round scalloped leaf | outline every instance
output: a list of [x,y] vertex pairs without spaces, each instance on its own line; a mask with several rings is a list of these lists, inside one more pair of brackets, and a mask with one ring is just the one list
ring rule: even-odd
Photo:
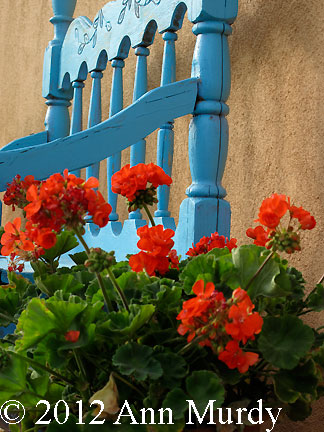
[[[281,263],[279,263],[274,259],[270,259],[270,260],[250,285],[248,292],[252,300],[259,295],[270,297],[283,296],[287,296],[291,291],[291,282]],[[266,256],[260,254],[265,251],[265,248],[254,245],[244,245],[237,248],[232,251],[233,263],[238,271],[238,275],[240,282],[240,286],[244,289],[250,281],[266,258]]]
[[140,380],[144,380],[148,377],[154,380],[159,378],[163,372],[161,365],[157,360],[153,358],[153,351],[150,347],[131,342],[118,348],[112,360],[114,365],[118,368],[121,373],[125,375],[131,375]]
[[160,363],[162,367],[163,371],[163,384],[170,388],[174,388],[181,380],[181,379],[185,377],[187,373],[187,365],[184,359],[180,355],[173,353],[167,352],[169,353],[161,353],[156,355],[155,357]]
[[169,392],[166,396],[162,404],[163,409],[170,408],[172,411],[173,417],[176,419],[183,419],[184,415],[188,408],[187,396],[183,390],[179,388],[175,388]]
[[319,383],[318,373],[315,364],[313,360],[308,360],[305,364],[299,365],[292,370],[286,371],[281,371],[274,376],[275,391],[279,399],[287,403],[294,403],[299,398],[309,399],[310,398],[314,400],[317,398],[317,387]]
[[264,358],[274,366],[284,369],[292,369],[296,367],[300,359],[305,356],[310,349],[314,341],[314,336],[313,331],[310,327],[306,325],[298,318],[294,316],[287,315],[282,317],[265,317],[261,334],[258,342],[258,346],[264,357]]
[[214,404],[214,408],[220,407],[224,401],[225,390],[223,386],[219,377],[214,372],[201,370],[202,371],[196,371],[191,374],[191,376],[186,379],[186,388],[189,395],[188,399],[194,400],[194,402],[201,416],[203,414],[210,400],[215,400]]

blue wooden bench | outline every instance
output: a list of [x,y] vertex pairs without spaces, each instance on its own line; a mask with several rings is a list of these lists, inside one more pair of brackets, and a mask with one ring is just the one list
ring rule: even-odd
[[[117,196],[110,191],[111,175],[120,168],[122,150],[130,146],[130,164],[134,165],[145,161],[146,146],[145,137],[158,128],[157,163],[171,175],[174,138],[173,119],[193,113],[190,125],[188,148],[192,183],[187,189],[187,198],[181,203],[177,228],[169,210],[169,189],[161,186],[158,192],[159,203],[155,216],[156,223],[175,229],[175,247],[181,256],[203,236],[216,231],[228,237],[230,230],[230,204],[225,200],[226,192],[221,183],[226,161],[228,141],[227,107],[226,103],[230,90],[230,63],[227,36],[231,34],[231,26],[237,15],[238,0],[119,0],[108,2],[97,14],[93,22],[86,17],[72,18],[77,0],[52,0],[54,15],[50,20],[54,27],[55,36],[45,51],[43,82],[43,93],[48,109],[45,122],[45,131],[19,139],[5,146],[0,152],[0,191],[17,174],[23,176],[32,174],[41,179],[67,168],[77,174],[86,166],[86,176],[99,176],[99,161],[107,158],[108,200],[113,209],[109,225],[99,231],[90,225],[87,235],[89,244],[115,251],[118,259],[137,251],[137,228],[146,223],[139,211],[130,213],[129,218],[122,223],[116,212]],[[192,65],[192,77],[183,81],[176,81],[176,63],[175,44],[186,13],[197,39]],[[165,42],[162,70],[161,86],[147,93],[147,59],[157,31],[161,33]],[[123,109],[123,68],[131,48],[137,56],[133,104]],[[107,67],[113,68],[109,119],[102,119],[101,104],[101,80]],[[87,128],[82,127],[82,99],[84,83],[89,78],[92,82],[92,88]],[[73,104],[70,122],[68,107]]]

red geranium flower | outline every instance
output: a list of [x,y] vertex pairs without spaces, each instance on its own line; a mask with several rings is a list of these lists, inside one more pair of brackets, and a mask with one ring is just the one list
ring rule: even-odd
[[171,264],[171,268],[178,268],[179,260],[175,250],[171,250],[174,244],[172,238],[174,235],[174,231],[170,229],[166,229],[161,225],[150,227],[146,225],[137,229],[137,233],[140,238],[137,245],[142,251],[137,254],[131,256],[129,263],[133,271],[139,272],[144,270],[151,276],[156,274],[157,272],[162,275],[168,271]]
[[88,214],[92,216],[93,222],[102,227],[108,223],[111,210],[111,206],[106,202],[100,192],[92,189],[98,187],[98,180],[94,178],[90,178],[86,181],[71,174],[65,169],[63,177],[61,174],[54,174],[38,186],[34,184],[28,189],[26,197],[29,203],[25,208],[26,214],[34,226],[36,226],[40,229],[46,229],[46,241],[47,245],[55,237],[49,233],[52,231],[59,232],[64,227],[68,229],[78,229],[86,224],[85,217]]
[[237,341],[231,339],[227,344],[224,350],[219,354],[218,358],[226,364],[228,368],[233,369],[237,368],[240,373],[246,373],[250,366],[254,365],[258,360],[259,357],[258,354],[250,352],[243,352],[239,345]]
[[73,330],[69,330],[71,331],[66,332],[64,336],[67,341],[69,342],[76,343],[78,340],[80,335],[80,331]]
[[259,219],[255,221],[258,221],[263,225],[271,229],[276,228],[279,224],[281,219],[285,214],[289,208],[289,201],[285,195],[272,194],[270,198],[265,199],[262,203],[259,212]]
[[[255,244],[259,246],[264,246],[270,249],[274,252],[278,251],[284,251],[289,254],[293,253],[301,250],[300,241],[300,237],[297,230],[313,229],[316,224],[315,218],[307,211],[302,208],[291,205],[290,198],[283,195],[273,194],[271,197],[264,200],[260,208],[258,221],[268,229],[266,231],[262,225],[255,228],[249,228],[246,232],[247,236],[253,239]],[[287,212],[289,210],[290,217],[287,228],[279,227],[282,218]],[[292,225],[293,219],[297,219],[300,225],[297,228]]]
[[189,249],[186,255],[191,256],[195,256],[205,254],[215,248],[223,248],[227,247],[231,253],[232,249],[237,247],[236,240],[235,238],[229,239],[219,235],[216,231],[209,237],[203,237],[196,245]]
[[28,189],[32,184],[38,185],[41,183],[38,181],[36,181],[32,175],[26,176],[24,180],[21,180],[21,176],[17,175],[12,182],[7,184],[7,189],[4,196],[3,200],[6,205],[11,205],[14,212],[16,206],[22,209],[29,203],[26,198],[26,194]]
[[258,312],[251,312],[255,307],[246,291],[240,288],[239,288],[234,291],[232,296],[234,303],[230,308],[228,314],[229,321],[226,322],[225,327],[225,332],[235,340],[242,341],[244,345],[249,339],[254,340],[255,336],[254,335],[260,333],[263,325],[263,320]]
[[246,231],[246,235],[251,238],[254,239],[254,244],[260,246],[266,246],[266,245],[269,240],[269,231],[271,230],[266,231],[262,226],[258,226],[255,228],[250,228]]
[[303,230],[307,229],[311,230],[312,229],[316,226],[316,222],[314,217],[309,212],[305,210],[301,207],[297,208],[296,206],[291,206],[289,210],[290,210],[290,214],[292,218],[296,218],[300,222],[301,228]]
[[[141,163],[130,168],[130,164],[125,166],[119,171],[112,176],[111,183],[112,184],[111,188],[113,192],[126,197],[129,202],[129,211],[135,210],[138,208],[142,208],[144,204],[151,205],[157,201],[155,197],[157,186],[166,185],[170,186],[172,179],[158,166],[152,163],[146,165]],[[149,182],[151,186],[148,185]]]
[[208,282],[205,287],[205,282],[202,280],[198,280],[194,285],[192,289],[196,297],[189,299],[183,303],[181,312],[178,314],[177,319],[182,321],[178,328],[178,333],[182,335],[189,333],[187,337],[188,343],[192,341],[196,336],[203,339],[199,341],[199,345],[213,347],[212,342],[217,338],[217,333],[225,321],[227,305],[223,293],[216,291],[213,282]]

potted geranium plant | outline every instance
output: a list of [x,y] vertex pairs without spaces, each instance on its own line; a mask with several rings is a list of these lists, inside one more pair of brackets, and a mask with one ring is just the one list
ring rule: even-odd
[[[302,421],[310,414],[312,403],[323,395],[324,333],[305,324],[301,318],[304,314],[324,309],[324,290],[321,279],[310,294],[306,296],[303,276],[280,256],[281,251],[290,254],[301,250],[301,232],[315,227],[315,219],[305,210],[292,205],[288,197],[275,194],[262,202],[258,218],[260,225],[246,232],[255,244],[238,246],[235,239],[228,239],[215,233],[202,239],[188,251],[186,259],[180,261],[173,247],[173,231],[154,224],[149,208],[155,201],[157,185],[171,185],[171,179],[158,166],[141,164],[135,167],[127,166],[113,176],[113,191],[126,196],[130,212],[139,208],[147,212],[151,225],[138,229],[140,252],[117,264],[113,253],[97,248],[89,249],[83,238],[84,226],[90,219],[101,227],[107,224],[111,209],[97,190],[97,179],[82,180],[66,171],[40,183],[30,176],[23,180],[18,175],[9,186],[4,200],[6,204],[21,207],[26,215],[25,229],[21,229],[20,217],[6,224],[1,240],[2,254],[10,257],[8,284],[0,287],[0,325],[16,324],[15,332],[4,337],[0,343],[0,415],[13,431],[63,431],[76,432],[121,430],[126,431],[177,432],[198,429],[224,431],[240,431],[247,427],[258,427],[268,418],[270,432],[284,414],[295,421]],[[69,255],[76,264],[70,268],[59,267],[59,257],[75,248],[79,240],[86,251]],[[25,261],[30,261],[34,271],[33,282],[14,272],[22,270]]]

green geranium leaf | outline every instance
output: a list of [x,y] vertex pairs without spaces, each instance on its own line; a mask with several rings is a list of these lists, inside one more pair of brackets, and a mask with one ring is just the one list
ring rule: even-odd
[[[66,367],[68,363],[68,357],[66,352],[60,350],[60,347],[66,345],[66,341],[63,335],[55,334],[56,333],[51,333],[43,339],[40,343],[38,343],[33,355],[34,360],[43,365],[48,365],[54,369]],[[41,372],[40,368],[38,372]],[[34,368],[37,369],[37,367]]]
[[137,273],[129,271],[125,271],[127,272],[121,274],[118,278],[117,280],[120,287],[126,297],[127,300],[130,304],[134,299],[138,299],[141,297],[142,289],[145,284],[138,276]]
[[70,295],[68,301],[61,300],[57,300],[55,297],[51,297],[46,303],[47,308],[54,314],[55,318],[56,326],[57,330],[61,332],[65,332],[71,329],[71,325],[74,320],[88,307],[87,303],[77,296]]
[[49,262],[53,262],[57,258],[75,248],[79,244],[74,234],[70,231],[64,231],[58,235],[57,234],[57,239],[56,243],[52,248],[45,251],[45,254],[42,255],[42,258]]
[[317,284],[319,285],[316,285],[315,291],[310,294],[308,298],[308,300],[307,307],[315,310],[316,311],[320,311],[324,309],[324,286],[321,284]]
[[[5,368],[2,369],[0,373],[0,380],[1,384],[0,389],[0,406],[6,401],[11,399],[15,399],[15,396],[19,395],[24,392],[26,387],[27,365],[24,361],[18,358],[11,356]],[[10,354],[10,352],[7,353]]]
[[169,392],[166,396],[162,404],[163,409],[168,408],[172,409],[173,417],[176,419],[183,419],[184,415],[188,408],[188,397],[184,391],[180,388],[175,388]]
[[17,331],[22,332],[24,336],[15,343],[18,350],[26,350],[35,345],[48,335],[51,332],[56,328],[56,322],[54,314],[46,307],[45,300],[35,298],[30,301],[27,308],[22,312],[17,325]]
[[36,345],[50,333],[55,332],[62,335],[66,332],[71,329],[72,324],[87,307],[87,303],[83,301],[78,297],[74,296],[70,296],[69,301],[58,300],[53,296],[47,301],[37,298],[32,299],[25,310],[20,317],[17,326],[17,330],[22,333],[22,338],[16,341],[16,346],[18,350],[26,350]]
[[184,359],[180,355],[173,353],[170,352],[166,353],[161,353],[154,356],[159,361],[161,365],[163,370],[163,374],[162,379],[164,385],[170,388],[174,387],[180,383],[181,379],[185,377],[187,373],[187,365]]
[[0,286],[0,325],[6,327],[12,322],[11,318],[13,318],[17,311],[19,307],[20,303],[20,297],[15,286],[9,285]]
[[37,286],[41,291],[50,296],[54,295],[57,290],[61,290],[65,294],[75,294],[80,292],[84,288],[83,284],[77,281],[71,272],[70,274],[65,274],[57,275],[59,274],[44,275],[40,277],[37,277],[35,281]]
[[297,366],[301,358],[305,356],[310,349],[314,341],[314,336],[313,331],[310,327],[306,325],[298,318],[294,316],[287,315],[282,317],[265,317],[261,334],[258,341],[259,348],[266,360],[276,367],[286,369],[292,369]]
[[315,362],[320,365],[320,367],[324,369],[324,345],[322,345],[322,346],[312,352],[312,356]]
[[[270,259],[262,270],[249,287],[248,292],[252,300],[257,296],[261,295],[271,297],[287,296],[291,291],[291,283],[289,277],[284,270],[284,267],[274,259]],[[267,256],[261,255],[266,249],[265,248],[253,245],[245,245],[237,248],[232,251],[233,263],[238,271],[238,275],[241,287],[244,289],[256,273]]]
[[132,375],[139,380],[144,380],[148,377],[154,380],[159,378],[162,374],[163,370],[159,362],[153,358],[153,350],[149,347],[131,342],[118,348],[112,360],[114,365],[119,368],[120,372],[125,375]]
[[35,371],[32,372],[29,382],[35,394],[45,396],[47,393],[50,383],[50,378],[49,374],[40,374]]
[[186,388],[188,393],[190,397],[188,399],[194,400],[196,406],[201,416],[203,414],[210,400],[215,400],[214,407],[220,407],[224,401],[225,390],[223,386],[219,377],[214,372],[201,370],[193,372],[186,380]]
[[131,339],[139,329],[149,321],[155,312],[155,307],[152,305],[130,305],[130,312],[125,310],[116,312],[109,313],[107,321],[100,325],[97,329],[98,333],[118,341],[125,341]]
[[294,403],[289,405],[287,409],[286,410],[287,416],[293,421],[304,421],[306,418],[310,416],[312,412],[311,403],[303,399],[299,399]]
[[25,278],[21,275],[14,272],[9,272],[8,275],[8,279],[11,285],[13,285],[18,293],[19,293],[22,297],[29,288],[31,284],[30,280],[26,278]]
[[181,305],[182,299],[182,287],[177,285],[170,287],[166,285],[161,285],[160,290],[156,295],[158,302],[158,310],[166,313],[170,311],[175,310]]
[[[184,290],[186,294],[191,294],[193,286],[197,280],[204,280],[205,282],[209,282],[214,281],[215,272],[216,266],[216,259],[215,255],[200,255],[190,260],[180,275],[180,280],[183,281]],[[223,249],[219,249],[220,251]]]
[[299,365],[291,371],[281,371],[274,376],[275,392],[280,400],[287,403],[295,403],[301,396],[305,399],[310,397],[315,401],[317,394],[316,389],[319,382],[315,365],[314,360],[308,360],[305,364]]
[[84,263],[87,259],[87,253],[84,251],[73,254],[69,254],[69,256],[73,261],[76,265],[83,265]]

